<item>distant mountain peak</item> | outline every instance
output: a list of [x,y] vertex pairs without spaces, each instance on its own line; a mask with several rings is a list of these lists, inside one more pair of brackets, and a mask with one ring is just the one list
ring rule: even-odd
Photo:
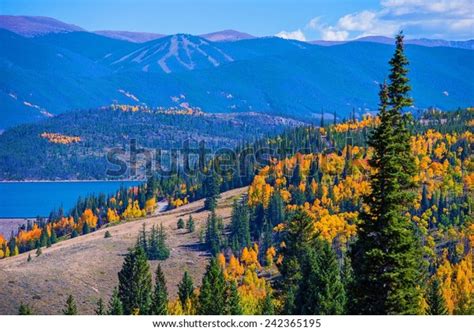
[[85,30],[75,25],[62,22],[53,18],[40,16],[22,16],[4,15],[0,15],[0,28],[8,30],[23,36],[30,37],[52,33],[59,33],[79,31],[83,31]]
[[132,51],[116,55],[106,60],[119,70],[124,70],[124,68],[140,68],[141,71],[147,72],[151,71],[168,73],[185,70],[192,70],[202,68],[216,67],[225,63],[232,62],[233,58],[211,42],[203,38],[197,36],[186,34],[175,34],[145,43]]
[[[411,45],[415,45],[427,47],[446,47],[468,49],[474,50],[474,40],[458,41],[454,41],[439,39],[420,38],[418,39],[406,39],[404,44]],[[352,42],[367,42],[383,44],[393,45],[395,41],[393,37],[379,36],[366,36],[357,39],[344,41],[331,41],[319,40],[311,41],[310,43],[315,45],[324,46],[331,46],[349,43]]]
[[224,30],[205,34],[200,35],[200,37],[204,38],[210,41],[235,41],[247,39],[252,39],[256,38],[255,36],[242,32],[230,29],[226,29],[228,30]]

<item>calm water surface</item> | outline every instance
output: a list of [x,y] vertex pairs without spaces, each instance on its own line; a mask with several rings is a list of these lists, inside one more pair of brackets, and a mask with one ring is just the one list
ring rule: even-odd
[[141,182],[133,181],[98,181],[96,182],[23,182],[0,183],[0,218],[17,218],[43,216],[48,216],[51,210],[55,209],[62,206],[66,212],[72,207],[80,196],[84,197],[93,193],[103,193],[108,194],[113,193],[122,186],[129,187],[138,185]]

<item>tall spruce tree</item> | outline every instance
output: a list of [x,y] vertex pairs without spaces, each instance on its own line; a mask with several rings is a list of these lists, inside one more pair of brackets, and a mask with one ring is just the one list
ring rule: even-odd
[[178,285],[178,296],[180,300],[182,307],[185,307],[186,303],[187,300],[192,298],[194,291],[194,287],[192,279],[187,271],[185,271],[183,275],[183,277],[181,281]]
[[352,248],[351,255],[354,277],[351,287],[351,305],[352,313],[363,314],[421,314],[421,306],[423,271],[422,250],[416,235],[414,226],[406,214],[414,196],[412,190],[414,186],[413,178],[415,168],[409,145],[410,137],[405,116],[401,113],[403,108],[411,105],[411,100],[407,95],[409,90],[406,66],[408,62],[404,54],[403,45],[403,35],[399,34],[396,39],[396,51],[391,61],[390,86],[382,85],[380,93],[380,110],[379,115],[381,122],[369,138],[369,144],[374,151],[369,163],[377,171],[370,176],[372,191],[364,200],[370,210],[361,213],[361,223],[358,229],[358,238]]
[[151,310],[151,314],[156,315],[166,315],[168,312],[168,294],[166,286],[166,282],[165,277],[162,271],[160,263],[158,264],[155,275],[155,283],[154,292],[152,297]]
[[221,221],[214,211],[208,216],[206,227],[205,240],[206,244],[213,255],[215,255],[220,252],[222,244],[222,231],[219,225]]
[[237,254],[245,247],[249,247],[251,242],[250,235],[250,214],[247,206],[245,201],[241,202],[235,201],[233,205],[231,221],[230,230],[230,234],[229,239],[231,247],[235,254]]
[[203,277],[202,284],[200,291],[198,305],[198,314],[203,315],[221,315],[226,314],[226,283],[223,271],[219,265],[217,260],[213,258],[207,268],[206,272]]
[[152,297],[152,279],[146,255],[141,247],[135,247],[134,249],[129,251],[124,260],[122,268],[118,274],[119,283],[118,290],[118,294],[123,307],[123,313],[127,315],[136,314],[149,315]]
[[345,290],[341,279],[340,272],[336,256],[332,248],[327,242],[317,238],[312,246],[307,246],[303,255],[300,259],[301,271],[301,278],[297,286],[294,308],[291,314],[315,315],[342,314],[345,312],[346,302]]
[[269,289],[267,289],[267,293],[265,297],[265,299],[262,306],[261,313],[263,315],[275,315],[275,307],[273,301],[272,294]]
[[428,315],[446,315],[448,314],[446,302],[441,289],[439,280],[436,278],[432,280],[432,281],[428,289],[427,298],[428,309],[427,312]]
[[218,201],[220,191],[218,175],[213,171],[211,170],[212,174],[206,178],[203,184],[203,188],[204,192],[203,193],[205,198],[204,208],[213,212],[217,206],[217,199]]
[[228,293],[226,299],[226,314],[231,315],[241,315],[243,314],[243,310],[241,304],[240,296],[238,292],[237,286],[237,282],[235,281],[230,281],[227,285],[227,291]]
[[275,226],[283,222],[285,218],[285,207],[284,202],[281,196],[280,191],[277,190],[272,196],[269,203],[268,210],[268,217],[271,222],[272,225]]

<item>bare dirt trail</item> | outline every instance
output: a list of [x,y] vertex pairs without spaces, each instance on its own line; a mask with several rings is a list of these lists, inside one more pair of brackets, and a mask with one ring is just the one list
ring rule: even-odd
[[[199,243],[199,233],[205,226],[208,212],[203,210],[203,199],[170,211],[144,219],[102,229],[90,234],[61,242],[49,248],[43,248],[43,254],[36,258],[35,251],[31,251],[32,261],[27,262],[28,252],[14,257],[0,260],[0,314],[17,314],[20,303],[29,303],[36,314],[60,314],[70,293],[75,297],[79,314],[93,314],[97,299],[102,298],[107,303],[113,289],[118,283],[117,276],[128,248],[133,246],[144,222],[149,230],[153,224],[163,224],[167,233],[167,242],[171,250],[170,259],[160,262],[165,274],[170,295],[176,296],[177,286],[185,269],[190,273],[196,285],[200,284],[209,256]],[[232,201],[246,191],[246,187],[222,193],[216,213],[227,223],[230,218]],[[191,213],[196,225],[196,231],[192,233],[177,229],[177,221],[180,217],[186,220]],[[158,261],[150,261],[153,274]],[[106,230],[111,233],[112,238],[103,238]]]

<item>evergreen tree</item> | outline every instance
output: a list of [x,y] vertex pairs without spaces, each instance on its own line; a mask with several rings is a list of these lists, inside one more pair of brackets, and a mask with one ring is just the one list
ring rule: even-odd
[[244,313],[243,312],[240,300],[240,296],[237,289],[237,285],[236,281],[232,281],[227,285],[228,289],[228,293],[226,299],[226,314],[231,315],[241,315]]
[[439,281],[436,277],[431,283],[428,289],[427,298],[428,309],[427,313],[430,315],[447,315],[448,313],[446,304]]
[[90,228],[88,223],[86,222],[85,221],[83,227],[82,232],[83,235],[90,233]]
[[136,247],[132,250],[130,250],[126,256],[121,270],[118,274],[119,282],[118,291],[118,295],[123,306],[123,313],[127,315],[136,314],[138,313],[144,315],[148,314],[150,310],[152,295],[152,280],[146,255],[141,247]]
[[267,293],[265,297],[265,299],[262,306],[262,315],[275,315],[275,305],[274,307],[272,296],[268,289],[267,288]]
[[305,211],[297,211],[290,219],[287,231],[284,235],[285,246],[280,251],[283,255],[283,263],[278,267],[283,277],[281,286],[285,298],[283,310],[285,314],[344,314],[346,306],[346,298],[344,286],[341,277],[339,267],[335,253],[327,242],[314,236],[312,220]]
[[27,262],[31,262],[32,258],[31,259],[31,254],[29,253],[27,258]]
[[192,215],[189,215],[189,217],[186,224],[186,229],[191,233],[195,231],[195,223],[192,217]]
[[108,315],[123,315],[123,306],[119,296],[118,289],[116,288],[115,287],[111,298],[109,302],[109,304]]
[[223,272],[215,258],[212,258],[203,277],[202,284],[200,290],[198,306],[198,314],[203,315],[222,315],[226,313],[226,283]]
[[145,252],[149,260],[166,260],[170,254],[170,250],[166,243],[166,233],[164,229],[163,224],[160,224],[158,231],[154,224],[148,238],[145,230],[143,227],[142,233],[139,238],[138,243],[142,248]]
[[[137,243],[144,251],[144,252],[148,254],[148,252],[153,248],[149,247],[156,243],[149,243],[147,237],[146,226],[144,222],[142,225],[142,228],[139,234]],[[151,241],[156,238],[153,236],[154,226],[153,224],[152,231],[152,232],[150,240]]]
[[184,220],[181,218],[180,217],[177,223],[177,229],[183,229],[185,226]]
[[317,239],[312,247],[308,246],[300,262],[302,275],[301,280],[298,284],[294,314],[312,315],[343,314],[345,310],[346,299],[345,294],[345,290],[341,280],[339,269],[335,253],[327,242],[320,239]]
[[97,305],[95,311],[96,315],[106,315],[105,307],[103,301],[101,297],[97,302]]
[[160,227],[158,233],[158,252],[157,259],[160,260],[166,260],[170,255],[170,250],[166,244],[166,240],[167,236],[162,223],[160,223]]
[[209,249],[212,255],[219,253],[222,245],[222,235],[221,230],[219,225],[220,221],[214,211],[212,211],[207,220],[205,239],[205,242]]
[[20,303],[19,311],[18,314],[21,315],[33,315],[33,313],[31,307],[27,304]]
[[217,206],[217,200],[219,197],[220,190],[219,186],[219,182],[217,174],[213,171],[212,172],[211,176],[206,177],[206,178],[203,184],[204,195],[205,199],[204,208],[211,211],[214,211]]
[[193,295],[194,291],[194,287],[192,279],[189,275],[187,271],[185,271],[183,275],[183,277],[181,281],[178,285],[178,296],[183,307],[186,305],[186,300],[191,299]]
[[421,310],[421,292],[423,281],[423,268],[422,251],[412,223],[406,215],[407,210],[413,200],[413,193],[409,191],[414,187],[413,177],[415,168],[409,145],[409,133],[406,127],[406,120],[401,112],[403,107],[411,105],[411,100],[406,96],[409,90],[406,67],[407,62],[403,50],[403,37],[400,33],[396,39],[396,50],[391,62],[390,86],[382,85],[380,95],[380,124],[369,137],[369,145],[375,150],[369,162],[372,167],[377,170],[370,178],[372,190],[371,194],[364,199],[370,210],[361,213],[362,222],[359,226],[357,242],[352,247],[351,257],[354,274],[354,280],[351,289],[351,307],[353,313],[368,314],[419,314]]
[[72,295],[69,295],[67,300],[65,309],[63,309],[63,314],[66,315],[77,315],[77,307],[74,299]]
[[54,229],[51,230],[50,243],[53,244],[57,243],[57,238],[56,233]]
[[284,202],[279,191],[277,190],[272,196],[269,203],[268,210],[268,217],[272,225],[275,226],[283,222],[285,218],[285,207]]
[[248,208],[245,202],[241,202],[235,201],[233,205],[231,221],[230,230],[230,234],[229,239],[231,246],[232,250],[237,254],[245,247],[249,246],[251,242],[250,235],[250,216]]
[[166,315],[168,311],[168,295],[166,285],[166,281],[160,265],[159,263],[156,270],[155,285],[154,290],[151,307],[151,313],[155,315]]

